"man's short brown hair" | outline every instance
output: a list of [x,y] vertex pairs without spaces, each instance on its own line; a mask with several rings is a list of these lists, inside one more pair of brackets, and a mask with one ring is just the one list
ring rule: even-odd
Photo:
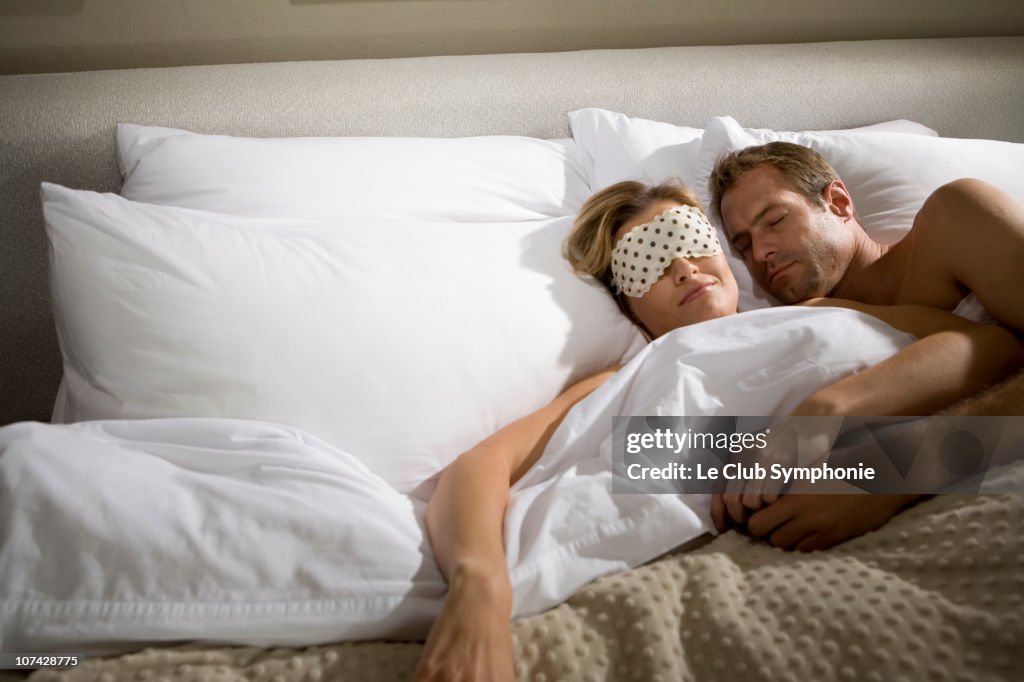
[[832,182],[841,179],[829,163],[817,152],[805,146],[787,142],[772,142],[764,145],[750,147],[730,153],[717,161],[709,180],[709,190],[711,195],[712,211],[721,220],[721,200],[726,191],[735,185],[745,172],[762,165],[771,165],[778,169],[788,180],[796,191],[816,205],[823,205],[823,190]]

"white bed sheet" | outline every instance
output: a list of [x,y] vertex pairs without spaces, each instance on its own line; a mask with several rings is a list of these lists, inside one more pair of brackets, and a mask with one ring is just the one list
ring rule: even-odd
[[[423,528],[424,503],[394,491],[353,457],[298,429],[256,421],[180,418],[157,420],[88,422],[72,425],[14,424],[0,430],[0,651],[119,652],[158,642],[196,639],[225,643],[297,646],[350,639],[423,637],[439,609],[445,589]],[[867,316],[843,309],[776,308],[725,318],[675,332],[649,345],[614,377],[573,410],[556,433],[538,464],[514,486],[506,519],[506,546],[515,595],[514,615],[530,615],[555,605],[596,577],[646,561],[709,530],[706,496],[614,495],[610,492],[611,418],[615,415],[784,414],[817,387],[887,357],[912,339]]]

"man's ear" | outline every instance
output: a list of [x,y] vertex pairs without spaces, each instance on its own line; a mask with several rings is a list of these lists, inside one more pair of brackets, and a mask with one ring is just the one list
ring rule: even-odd
[[855,212],[852,197],[841,180],[834,180],[825,187],[822,192],[822,198],[827,209],[834,214],[843,218],[855,218]]

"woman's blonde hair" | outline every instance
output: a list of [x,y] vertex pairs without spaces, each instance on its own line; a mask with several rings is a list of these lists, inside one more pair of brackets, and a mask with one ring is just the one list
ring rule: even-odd
[[637,181],[625,181],[610,186],[596,193],[587,200],[577,216],[573,227],[564,244],[563,253],[576,272],[588,274],[598,279],[612,292],[623,311],[629,314],[622,296],[612,282],[611,262],[616,231],[629,220],[658,202],[666,200],[703,209],[698,199],[679,180],[670,180],[660,184],[651,186]]

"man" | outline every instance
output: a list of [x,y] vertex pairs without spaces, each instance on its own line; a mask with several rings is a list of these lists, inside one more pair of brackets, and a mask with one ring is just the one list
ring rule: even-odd
[[[814,150],[790,143],[776,142],[735,152],[719,160],[711,176],[712,210],[719,216],[729,239],[758,283],[784,303],[798,303],[821,297],[845,298],[879,305],[918,304],[953,311],[971,294],[996,321],[1020,337],[1024,334],[1024,205],[989,184],[968,178],[939,187],[924,203],[909,233],[896,245],[886,246],[871,239],[860,223],[850,193],[832,167]],[[864,501],[852,496],[787,496],[747,519],[748,508],[759,509],[759,496],[716,498],[713,512],[721,528],[727,515],[780,546],[810,549],[826,547],[880,525],[916,496]],[[952,408],[949,413],[963,415],[1024,415],[1024,372],[1020,372],[983,395]],[[829,533],[830,524],[849,526],[843,532]],[[880,513],[857,514],[866,504]],[[920,352],[913,344],[900,354]],[[859,516],[862,520],[855,529],[849,519]]]
[[[906,237],[891,247],[873,241],[860,224],[850,194],[832,167],[812,149],[789,143],[777,142],[732,153],[719,161],[711,175],[712,209],[719,215],[731,243],[741,253],[751,274],[765,289],[787,304],[819,297],[845,298],[875,304],[920,304],[953,311],[971,292],[991,316],[1020,337],[1024,330],[1024,205],[988,183],[970,179],[957,180],[939,188],[926,200]],[[1020,400],[1024,377],[1020,375],[989,399],[989,414],[1024,414],[1024,401]],[[1008,400],[996,402],[1004,392]]]

